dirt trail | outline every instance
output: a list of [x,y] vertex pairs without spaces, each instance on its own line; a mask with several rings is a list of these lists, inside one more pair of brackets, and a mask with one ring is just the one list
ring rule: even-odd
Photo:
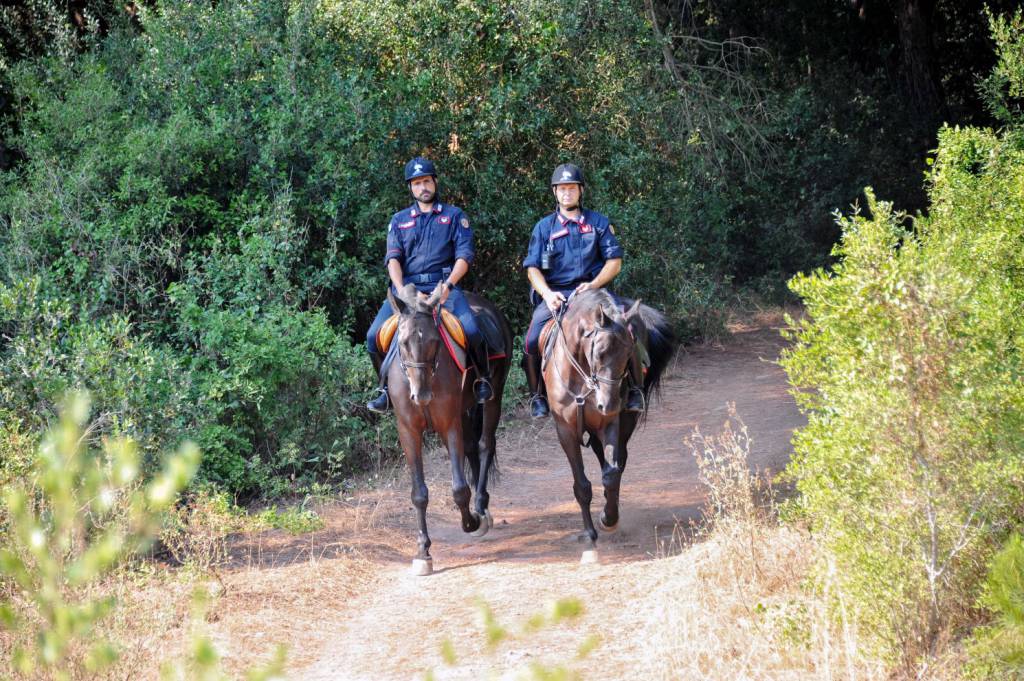
[[[304,655],[292,659],[289,679],[418,679],[429,668],[436,679],[512,678],[531,663],[569,663],[586,678],[636,678],[645,674],[644,630],[650,625],[643,600],[659,582],[658,559],[672,552],[673,531],[678,522],[698,516],[701,497],[694,461],[683,440],[698,425],[704,434],[718,433],[725,418],[727,401],[734,401],[753,438],[752,467],[779,471],[789,458],[791,430],[802,423],[780,368],[773,363],[783,345],[776,329],[765,327],[738,332],[723,348],[705,347],[682,352],[664,383],[662,399],[653,408],[647,425],[633,437],[622,489],[622,517],[618,533],[599,537],[600,565],[579,565],[581,520],[571,489],[571,475],[549,419],[539,423],[522,420],[509,423],[499,441],[500,481],[492,487],[493,530],[481,540],[462,534],[451,495],[447,459],[441,452],[429,457],[430,504],[428,514],[435,573],[428,577],[411,577],[408,566],[415,551],[415,527],[406,474],[400,469],[393,485],[351,500],[348,513],[326,519],[336,525],[348,523],[350,530],[337,529],[340,542],[374,564],[373,574],[349,597],[308,615],[317,618]],[[518,634],[527,617],[544,611],[546,603],[569,596],[581,599],[585,613],[577,620],[533,634]],[[486,650],[484,630],[479,620],[478,597],[489,605],[498,621],[514,632],[513,639]],[[587,457],[587,473],[594,485],[593,513],[599,513],[603,499],[597,462]],[[594,633],[604,641],[583,661],[574,661],[578,646]],[[452,666],[444,664],[440,647],[449,639],[458,662]],[[331,559],[331,551],[322,548],[317,558]],[[353,521],[352,508],[362,513],[362,522]]]

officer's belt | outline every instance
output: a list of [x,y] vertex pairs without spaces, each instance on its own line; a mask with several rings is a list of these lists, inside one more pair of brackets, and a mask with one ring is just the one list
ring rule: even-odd
[[439,282],[445,280],[451,273],[451,268],[446,268],[438,272],[433,272],[407,275],[403,279],[403,283],[422,284]]

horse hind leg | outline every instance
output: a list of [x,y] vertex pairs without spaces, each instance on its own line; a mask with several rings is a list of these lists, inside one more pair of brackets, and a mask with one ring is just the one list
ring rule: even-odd
[[610,427],[604,432],[605,440],[604,447],[607,451],[608,457],[598,455],[602,465],[602,482],[604,489],[605,503],[604,508],[599,518],[598,526],[605,532],[613,532],[617,530],[619,519],[619,499],[622,475],[625,462],[625,448],[619,440],[619,429]]
[[449,427],[446,440],[450,458],[452,473],[452,489],[453,499],[460,511],[462,528],[465,533],[477,532],[481,524],[481,515],[469,509],[469,504],[472,494],[464,474],[463,462],[464,456],[462,434],[458,423]]
[[[496,468],[496,432],[501,415],[501,405],[499,397],[483,405],[482,411],[482,418],[477,429],[481,471],[476,483],[476,509],[484,520],[487,528],[493,527],[493,518],[489,510],[489,498],[488,485]],[[486,533],[485,529],[481,534]]]

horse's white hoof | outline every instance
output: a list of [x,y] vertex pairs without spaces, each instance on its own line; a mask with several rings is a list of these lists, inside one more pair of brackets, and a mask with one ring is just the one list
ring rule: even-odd
[[478,538],[486,535],[491,526],[488,520],[486,512],[484,516],[478,516],[480,524],[477,530],[471,532],[471,535]]
[[600,560],[598,552],[596,549],[584,550],[580,560],[580,564],[599,564]]
[[412,561],[411,574],[414,576],[426,576],[431,575],[433,570],[432,565],[432,559],[415,559]]
[[603,516],[599,518],[598,529],[605,533],[611,534],[616,532],[618,529],[618,523],[610,526],[605,524],[604,518]]

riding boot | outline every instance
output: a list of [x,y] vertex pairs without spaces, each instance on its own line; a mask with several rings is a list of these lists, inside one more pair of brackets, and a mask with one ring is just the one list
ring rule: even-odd
[[491,379],[487,347],[485,342],[479,342],[473,346],[472,354],[477,374],[477,379],[474,384],[474,392],[477,403],[483,404],[494,397],[494,393],[491,384]]
[[624,411],[629,412],[643,412],[646,408],[646,398],[642,388],[644,379],[641,362],[638,353],[634,351],[628,364],[627,380],[628,384],[628,390],[625,404]]
[[371,352],[370,354],[372,362],[379,375],[378,395],[366,404],[366,407],[369,411],[381,414],[386,414],[389,410],[390,406],[390,402],[387,390],[387,373],[388,363],[386,363],[386,357],[382,357],[379,353]]
[[536,418],[542,418],[548,416],[550,412],[541,370],[542,355],[524,354],[523,368],[526,375],[530,394],[530,401],[531,417]]

